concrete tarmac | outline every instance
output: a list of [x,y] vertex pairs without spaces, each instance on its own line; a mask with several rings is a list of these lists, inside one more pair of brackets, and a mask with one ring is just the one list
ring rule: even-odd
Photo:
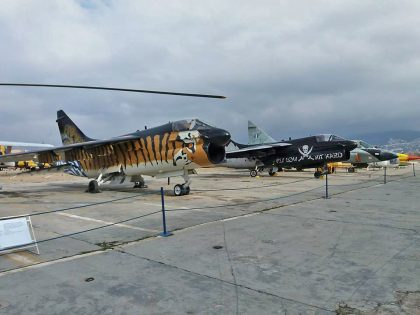
[[[149,188],[141,191],[125,188],[104,186],[102,194],[83,193],[87,182],[70,178],[63,181],[6,183],[0,195],[0,217],[30,213],[41,253],[36,255],[26,251],[14,252],[0,256],[0,314],[337,314],[420,314],[420,213],[418,192],[420,183],[409,168],[388,171],[387,185],[383,184],[383,171],[362,171],[352,174],[342,172],[328,176],[330,198],[325,200],[325,179],[314,179],[311,172],[283,172],[274,177],[249,178],[246,172],[218,169],[201,170],[193,180],[190,196],[175,197],[170,194],[175,178],[169,187],[165,180],[149,180]],[[159,187],[165,187],[168,229],[175,233],[169,237],[158,236],[162,229]],[[121,223],[117,222],[144,215],[148,216]],[[36,216],[41,211],[59,211]],[[95,229],[89,232],[65,236],[89,229]]]

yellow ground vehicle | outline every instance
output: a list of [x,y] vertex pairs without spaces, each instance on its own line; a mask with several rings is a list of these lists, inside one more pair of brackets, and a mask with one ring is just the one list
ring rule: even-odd
[[[26,161],[10,162],[0,163],[0,170],[4,168],[27,169],[34,170],[47,168],[51,167],[51,165],[47,163],[39,163],[32,160],[31,160]],[[25,143],[16,143],[6,142],[2,141],[0,145],[0,156],[3,155],[12,153],[12,145],[22,146],[23,147],[27,146],[36,147],[53,147],[50,145],[45,144]],[[2,144],[7,143],[6,146]]]
[[47,168],[51,167],[51,165],[47,163],[39,163],[35,162],[32,160],[28,161],[21,161],[15,162],[15,168],[23,169],[27,169],[34,170]]

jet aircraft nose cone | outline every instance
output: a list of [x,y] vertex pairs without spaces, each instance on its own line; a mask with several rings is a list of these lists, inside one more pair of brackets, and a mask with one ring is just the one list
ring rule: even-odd
[[375,148],[369,148],[364,150],[369,153],[373,156],[380,161],[385,161],[392,160],[398,158],[398,155],[397,155],[392,152],[379,149]]
[[230,140],[231,136],[229,132],[225,130],[217,128],[213,128],[211,129],[201,131],[201,132],[210,142],[211,143],[218,146],[223,146],[227,145]]
[[398,158],[398,155],[395,154],[391,152],[387,151],[381,151],[380,154],[379,158],[381,161],[385,161],[392,160]]

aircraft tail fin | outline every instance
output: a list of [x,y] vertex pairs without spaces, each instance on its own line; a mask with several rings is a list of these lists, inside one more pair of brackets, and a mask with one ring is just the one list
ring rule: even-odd
[[258,127],[252,122],[248,120],[248,144],[260,144],[276,142],[276,140],[275,140],[264,131]]
[[247,147],[247,145],[244,145],[236,142],[232,140],[230,140],[228,144],[227,146],[226,144],[226,152],[230,152],[235,151],[239,149],[241,149],[245,147]]
[[229,140],[231,141],[227,144],[229,145],[226,145],[226,152],[230,152],[235,150],[237,149],[235,144],[236,144],[233,140]]
[[84,142],[90,141],[94,140],[85,135],[77,126],[67,115],[63,110],[57,111],[57,121],[63,145],[67,145]]
[[0,145],[0,156],[3,155],[7,154],[6,153],[6,147],[2,145]]

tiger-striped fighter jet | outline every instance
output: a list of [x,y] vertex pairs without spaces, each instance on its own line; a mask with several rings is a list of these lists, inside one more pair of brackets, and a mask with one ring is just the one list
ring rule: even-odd
[[88,188],[88,192],[98,192],[101,184],[108,181],[115,184],[127,182],[133,182],[137,188],[145,187],[142,175],[154,176],[158,178],[178,176],[183,176],[185,183],[175,185],[173,193],[177,196],[189,194],[191,181],[189,175],[193,173],[196,168],[218,164],[225,160],[225,146],[230,140],[230,135],[227,131],[208,125],[197,119],[175,121],[159,126],[105,140],[98,140],[87,137],[61,109],[57,114],[57,121],[61,136],[63,146],[52,148],[16,154],[11,154],[0,156],[0,162],[6,162],[27,159],[33,159],[39,162],[54,164],[69,174],[91,178]]

